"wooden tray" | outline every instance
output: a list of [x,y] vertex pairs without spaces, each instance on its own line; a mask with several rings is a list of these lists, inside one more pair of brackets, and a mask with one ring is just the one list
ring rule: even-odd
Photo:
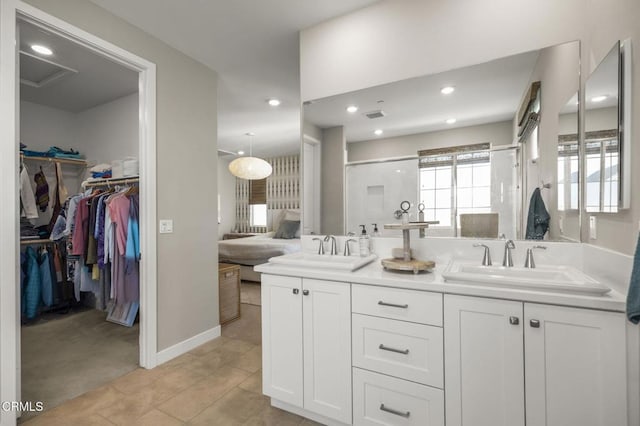
[[406,261],[401,259],[389,258],[387,259],[382,259],[381,262],[385,270],[400,271],[411,271],[415,274],[417,274],[421,271],[429,271],[435,267],[435,262],[431,261],[424,261],[413,259]]

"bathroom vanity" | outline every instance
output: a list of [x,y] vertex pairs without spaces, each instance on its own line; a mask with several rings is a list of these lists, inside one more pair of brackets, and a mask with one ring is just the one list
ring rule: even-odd
[[[274,262],[256,267],[262,273],[263,393],[271,397],[272,405],[326,424],[466,425],[509,426],[526,425],[627,425],[637,415],[638,337],[626,326],[624,295],[616,291],[627,266],[627,257],[580,244],[551,243],[537,261],[539,265],[569,263],[597,282],[612,289],[596,295],[566,290],[525,288],[500,284],[444,281],[442,273],[453,259],[482,260],[468,239],[422,239],[415,253],[436,260],[437,266],[432,273],[402,274],[385,271],[377,260],[353,272],[330,268],[318,268]],[[376,241],[380,257],[396,243],[392,237]],[[529,242],[517,241],[513,259],[519,263]],[[591,269],[596,258],[600,261],[602,270]],[[502,242],[491,241],[495,254]]]

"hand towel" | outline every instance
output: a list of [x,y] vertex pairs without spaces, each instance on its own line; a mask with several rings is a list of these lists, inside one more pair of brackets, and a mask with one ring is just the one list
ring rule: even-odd
[[527,220],[526,239],[542,240],[549,227],[550,216],[546,208],[542,198],[540,189],[536,188],[531,196]]
[[639,236],[633,262],[633,267],[627,297],[627,317],[632,323],[637,324],[640,322],[640,236]]

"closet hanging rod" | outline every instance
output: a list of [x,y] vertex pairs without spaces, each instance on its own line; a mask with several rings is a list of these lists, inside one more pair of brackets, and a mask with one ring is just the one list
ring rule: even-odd
[[85,181],[82,183],[82,187],[85,188],[103,186],[109,186],[121,184],[139,183],[139,177],[126,177],[124,178],[113,178]]
[[20,245],[32,245],[49,244],[54,243],[56,242],[50,239],[21,239],[20,241]]
[[20,156],[22,161],[27,160],[47,162],[51,162],[65,164],[70,164],[88,167],[88,162],[83,159],[73,159],[50,157],[42,157],[26,156],[21,153]]

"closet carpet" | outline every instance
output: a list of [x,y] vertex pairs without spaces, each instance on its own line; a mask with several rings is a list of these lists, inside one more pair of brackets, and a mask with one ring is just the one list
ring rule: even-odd
[[[93,309],[66,315],[48,314],[34,324],[21,327],[22,393],[22,401],[43,401],[46,410],[101,386],[136,369],[138,365],[138,341],[139,329],[137,324],[130,328],[105,321],[106,313]],[[24,418],[33,417],[33,413],[25,413]]]
[[222,336],[199,347],[152,370],[138,369],[103,386],[87,393],[25,422],[28,426],[45,425],[152,425],[157,426],[188,425],[271,425],[276,426],[313,425],[317,423],[270,406],[269,398],[262,395],[261,372],[261,307],[242,303],[240,319],[223,326]]

